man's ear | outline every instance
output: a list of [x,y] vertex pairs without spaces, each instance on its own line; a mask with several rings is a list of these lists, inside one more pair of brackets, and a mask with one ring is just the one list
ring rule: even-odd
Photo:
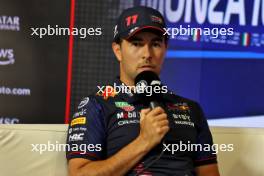
[[112,44],[112,49],[118,61],[121,62],[122,58],[121,53],[121,44],[116,44],[118,43],[114,42]]

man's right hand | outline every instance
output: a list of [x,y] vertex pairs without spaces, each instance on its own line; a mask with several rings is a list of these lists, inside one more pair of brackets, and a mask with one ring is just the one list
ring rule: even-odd
[[148,150],[150,150],[154,147],[161,142],[162,139],[169,130],[169,122],[167,118],[167,115],[164,110],[160,107],[157,107],[152,110],[150,108],[146,109],[142,109],[140,115],[140,133],[138,137],[140,139],[146,144]]
[[93,161],[81,158],[74,158],[69,161],[69,172],[71,176],[75,176],[79,175],[88,176],[92,175],[95,176],[108,176],[117,175],[119,176],[124,175],[136,165],[152,148],[159,144],[164,136],[169,130],[167,116],[163,109],[159,107],[152,110],[148,109],[144,109],[141,111],[140,126],[140,133],[138,137],[129,144],[112,156],[104,160]]

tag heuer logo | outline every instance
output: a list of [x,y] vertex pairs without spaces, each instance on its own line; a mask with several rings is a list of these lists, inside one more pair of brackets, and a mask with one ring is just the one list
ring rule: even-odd
[[115,102],[116,107],[120,108],[126,111],[132,111],[136,108],[135,107],[131,105],[126,102]]

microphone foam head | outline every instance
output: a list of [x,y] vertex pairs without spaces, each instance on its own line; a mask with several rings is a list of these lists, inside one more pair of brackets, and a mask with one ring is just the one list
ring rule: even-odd
[[153,91],[155,86],[161,87],[161,82],[159,76],[155,73],[151,71],[143,71],[136,76],[135,81],[136,91],[137,95],[141,96],[143,98],[147,98],[147,97],[151,98],[151,97],[153,98],[157,96],[157,93]]

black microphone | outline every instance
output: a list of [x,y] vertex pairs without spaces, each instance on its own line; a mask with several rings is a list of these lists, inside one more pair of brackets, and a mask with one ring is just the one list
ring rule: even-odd
[[[148,106],[152,109],[151,110],[155,108],[156,107],[161,106],[162,108],[162,102],[161,83],[160,79],[157,74],[151,71],[143,71],[136,76],[135,81],[136,94],[137,98],[138,99],[143,102],[144,105]],[[161,150],[159,155],[153,159],[148,162],[145,162],[146,165],[143,170],[136,174],[136,176],[140,175],[143,171],[150,167],[162,157],[164,153],[165,138],[163,138],[161,143],[155,147],[156,148],[152,150],[157,150],[157,151]],[[154,90],[159,90],[158,92]]]
[[160,79],[157,74],[151,71],[143,71],[136,76],[135,80],[136,90],[136,94],[140,100],[142,100],[144,105],[149,105],[150,108],[153,109],[156,107],[160,106],[159,101],[161,98],[161,93],[154,90],[158,90],[161,91],[161,83]]

